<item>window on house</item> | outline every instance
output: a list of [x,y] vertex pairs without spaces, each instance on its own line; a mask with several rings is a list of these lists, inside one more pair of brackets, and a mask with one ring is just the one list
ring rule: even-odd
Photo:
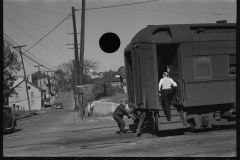
[[30,86],[28,86],[28,89],[30,89]]
[[228,55],[229,69],[229,76],[236,76],[236,55]]
[[211,56],[196,56],[198,57],[193,57],[194,73],[194,78],[199,79],[212,78],[212,69],[211,60]]
[[31,107],[34,107],[35,105],[35,104],[34,100],[31,100]]
[[46,81],[44,81],[44,84],[46,84]]
[[34,92],[31,92],[31,97],[34,97]]

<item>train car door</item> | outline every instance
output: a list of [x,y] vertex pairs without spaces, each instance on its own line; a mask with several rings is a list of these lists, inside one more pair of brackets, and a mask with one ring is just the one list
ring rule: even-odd
[[173,79],[177,84],[178,85],[177,90],[172,100],[176,105],[181,105],[182,99],[182,85],[181,70],[180,49],[178,44],[160,44],[162,45],[157,45],[157,54],[158,72],[158,80],[159,82],[162,77],[163,72],[169,72],[169,77]]
[[158,92],[157,65],[157,56],[156,51],[155,44],[151,44],[141,43],[136,49],[136,50],[139,54],[139,69],[141,78],[140,89],[141,94],[140,97],[141,98],[140,100],[143,104],[143,108],[150,109],[160,109],[158,96],[159,96]]

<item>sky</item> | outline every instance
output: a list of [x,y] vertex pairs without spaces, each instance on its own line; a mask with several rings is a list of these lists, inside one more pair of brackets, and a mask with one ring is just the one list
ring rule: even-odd
[[[203,23],[215,23],[219,20],[227,20],[228,23],[236,23],[236,0],[161,0],[137,4],[135,3],[150,1],[152,0],[86,0],[85,31],[84,58],[90,60],[99,62],[99,66],[96,72],[102,72],[111,70],[116,71],[122,66],[124,66],[124,59],[123,55],[125,47],[129,44],[134,35],[139,31],[149,25],[178,24]],[[70,62],[74,57],[74,49],[68,49],[74,46],[65,44],[73,44],[73,35],[67,33],[73,33],[73,25],[72,18],[68,18],[64,20],[72,11],[71,7],[73,6],[77,9],[81,9],[82,0],[3,0],[3,29],[4,33],[19,45],[27,45],[23,48],[29,51],[34,57],[27,53],[25,53],[52,69],[56,70],[57,66],[65,62]],[[99,40],[102,35],[109,32],[115,33],[119,36],[121,43],[119,49],[115,52],[110,54],[102,51],[99,45]],[[28,75],[37,71],[36,63],[24,57],[24,63],[27,76]],[[76,16],[77,32],[80,33],[81,27],[81,10],[75,12]],[[16,74],[23,75],[23,69]],[[78,34],[78,43],[80,43],[80,34]],[[48,70],[40,66],[40,70]],[[133,5],[121,6],[126,4],[131,4]],[[42,38],[41,42],[37,42]],[[111,6],[110,8],[103,8]]]

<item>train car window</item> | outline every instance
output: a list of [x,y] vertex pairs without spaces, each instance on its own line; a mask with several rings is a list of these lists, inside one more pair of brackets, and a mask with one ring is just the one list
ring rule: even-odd
[[212,78],[212,69],[211,60],[211,56],[196,56],[198,57],[193,57],[194,71],[194,78],[197,79],[201,79]]
[[236,76],[236,55],[228,55],[229,69],[229,76]]

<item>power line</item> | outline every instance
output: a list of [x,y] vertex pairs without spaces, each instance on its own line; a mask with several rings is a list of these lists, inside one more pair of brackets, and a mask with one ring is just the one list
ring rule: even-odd
[[31,72],[35,72],[30,65],[26,58],[23,58],[23,59],[26,63],[28,67],[33,71]]
[[6,3],[18,6],[28,8],[35,10],[41,11],[44,12],[48,12],[49,13],[62,15],[66,16],[67,14],[58,13],[45,10],[42,10],[30,7],[20,5],[8,2],[3,2]]
[[106,8],[110,8],[122,6],[127,6],[131,5],[140,4],[152,2],[161,1],[159,0],[150,0],[146,1],[138,2],[123,4],[116,5],[101,7],[91,8],[85,9],[88,10],[101,9]]
[[[33,23],[32,23],[24,16],[12,6],[9,4],[12,8],[16,11],[25,19],[33,26],[34,26],[34,28],[38,30],[38,31],[44,35],[44,33],[42,33],[42,31],[38,29],[37,28]],[[55,44],[52,40],[47,37],[55,46],[61,50],[64,54],[70,58],[61,48],[56,45],[58,44]]]
[[65,18],[55,27],[48,33],[38,41],[31,47],[26,51],[28,51],[41,41],[43,39],[47,36],[54,30],[64,21],[69,18],[70,15],[71,17],[71,14],[70,14]]
[[166,11],[152,10],[138,9],[133,9],[119,8],[112,8],[115,9],[130,10],[144,11],[155,12],[163,12],[178,13],[182,13],[186,14],[184,13],[190,14],[188,13],[193,14],[207,14],[222,15],[237,15],[235,14],[228,14],[214,13],[208,13],[194,12],[190,12],[176,11]]
[[[40,43],[40,45],[51,53],[55,54],[56,56],[60,57],[65,60],[66,60],[66,59],[59,55],[54,53],[55,52],[52,52],[48,49],[42,45]],[[16,26],[21,30],[22,30],[24,29],[20,29],[22,28],[20,27],[16,24],[9,18],[6,16],[6,14],[3,15]],[[24,33],[28,36],[36,42],[37,41],[33,38],[27,33]]]
[[[18,45],[17,43],[12,40],[5,34],[4,33],[5,38],[4,36],[4,41],[12,47],[12,48]],[[42,65],[47,69],[51,70],[53,69],[51,69],[48,67],[47,67],[36,60],[29,56],[25,54],[23,54],[24,56],[36,63]],[[51,66],[51,67],[56,69],[57,68],[53,67],[52,66],[44,62],[42,62],[48,65],[49,66]],[[20,52],[16,47],[15,50],[18,50],[16,51]],[[35,55],[33,55],[29,52],[27,53],[29,53],[33,56]]]
[[[24,54],[23,55],[34,62],[38,64],[42,64],[41,63],[28,56]],[[16,46],[17,45],[14,45],[10,42],[8,40],[4,39],[5,42],[12,47],[12,48]],[[43,64],[44,68],[51,70],[49,69],[51,68],[49,68],[44,65]],[[19,52],[21,51],[16,48],[13,48],[17,51]]]
[[[180,12],[170,11],[164,11],[152,10],[136,9],[131,9],[119,8],[115,8],[118,7],[123,6],[127,6],[131,5],[140,4],[159,1],[161,0],[148,0],[150,1],[145,1],[132,3],[124,4],[116,5],[101,7],[97,7],[85,9],[88,10],[94,10],[98,9],[111,8],[119,9],[128,10],[133,10],[144,11],[159,12],[164,12],[179,13],[184,13],[199,14],[207,14],[222,15],[237,15],[235,14],[229,14],[213,13],[202,13],[198,12],[200,13],[194,12],[184,12],[178,11]],[[82,9],[77,9],[80,10]]]
[[14,36],[25,33],[31,31],[45,27],[59,22],[62,20],[58,21],[57,21],[43,26],[29,30],[19,33],[9,36],[10,37]]

